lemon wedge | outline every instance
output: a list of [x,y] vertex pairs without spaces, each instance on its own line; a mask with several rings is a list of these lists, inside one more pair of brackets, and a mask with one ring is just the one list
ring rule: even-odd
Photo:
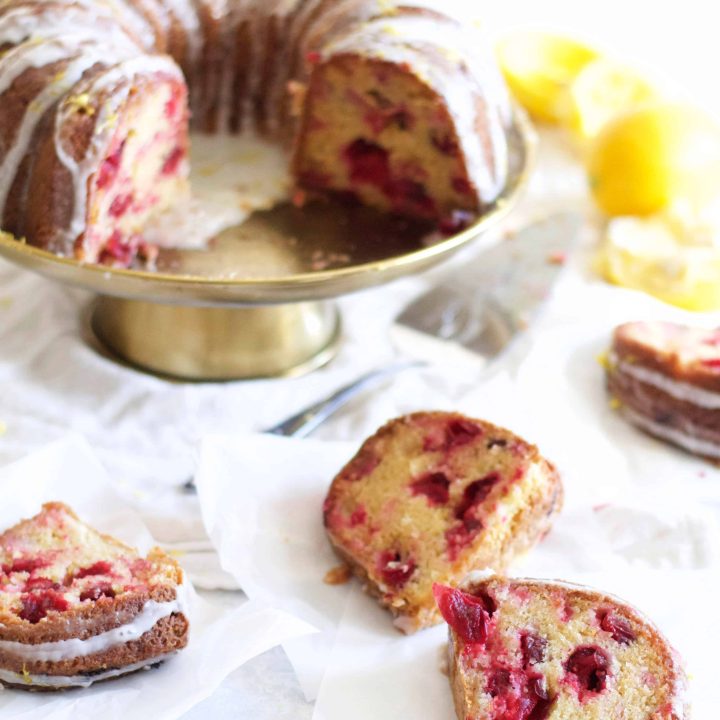
[[568,125],[581,140],[588,140],[594,137],[607,122],[621,113],[632,109],[644,103],[659,99],[660,94],[651,82],[631,68],[611,59],[600,57],[586,64],[577,75],[568,90]]
[[704,198],[716,196],[720,187],[720,128],[708,115],[691,107],[660,102],[647,104],[622,114],[609,121],[591,143],[587,157],[587,169],[591,191],[598,206],[609,216],[630,215],[650,215],[668,207],[675,201],[685,198],[701,204]]
[[677,217],[672,223],[665,215],[648,218],[618,217],[609,222],[599,258],[600,268],[606,279],[615,284],[645,292],[667,303],[692,311],[708,311],[720,309],[720,248],[712,244],[687,245],[687,237],[678,234]]
[[535,119],[553,123],[561,122],[567,116],[567,90],[582,68],[598,56],[594,49],[582,43],[565,37],[539,32],[524,31],[512,34],[503,39],[497,47],[498,60],[509,87],[517,99]]

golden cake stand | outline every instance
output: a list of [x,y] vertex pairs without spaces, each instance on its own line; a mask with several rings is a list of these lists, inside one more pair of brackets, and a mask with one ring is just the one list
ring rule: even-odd
[[476,223],[452,237],[441,237],[424,224],[389,218],[364,208],[326,202],[311,203],[300,209],[288,203],[252,214],[242,225],[223,231],[206,250],[162,250],[156,271],[124,270],[80,263],[27,245],[4,233],[0,233],[0,254],[15,263],[49,278],[98,293],[91,320],[94,333],[105,347],[125,361],[150,372],[190,380],[218,380],[295,375],[315,369],[332,359],[340,339],[340,317],[332,298],[430,268],[472,241],[492,243],[489,231],[508,213],[526,183],[535,151],[535,135],[523,115],[517,113],[510,135],[510,177],[499,198]]

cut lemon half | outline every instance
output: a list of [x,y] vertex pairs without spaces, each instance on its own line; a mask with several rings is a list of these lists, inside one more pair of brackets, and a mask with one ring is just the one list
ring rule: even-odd
[[568,125],[583,140],[587,140],[595,136],[604,125],[615,116],[648,102],[659,99],[660,93],[648,80],[629,67],[607,58],[598,58],[584,65],[568,89]]
[[665,103],[650,103],[616,117],[607,123],[590,145],[587,157],[587,169],[591,191],[598,206],[608,215],[649,215],[661,211],[677,200],[687,198],[699,204],[704,198],[716,196],[720,187],[720,129],[711,117],[692,107]]
[[618,285],[645,292],[669,304],[692,311],[708,311],[720,309],[720,250],[711,246],[690,246],[682,244],[670,225],[662,217],[644,218],[623,217],[612,220],[608,225],[604,242],[599,257],[599,267],[607,280]]
[[599,55],[593,48],[572,39],[547,33],[526,31],[512,34],[502,40],[497,49],[499,63],[507,82],[516,98],[534,118],[551,123],[560,122],[566,115],[567,92],[570,85],[583,67]]

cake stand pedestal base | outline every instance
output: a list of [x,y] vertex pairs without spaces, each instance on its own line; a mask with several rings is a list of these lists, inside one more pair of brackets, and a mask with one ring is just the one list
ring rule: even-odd
[[156,374],[192,381],[215,381],[290,376],[307,373],[329,362],[336,353],[340,334],[339,312],[332,302],[305,302],[275,305],[239,307],[209,307],[166,304],[104,296],[99,296],[92,313],[92,328],[99,341],[116,356],[133,365]]

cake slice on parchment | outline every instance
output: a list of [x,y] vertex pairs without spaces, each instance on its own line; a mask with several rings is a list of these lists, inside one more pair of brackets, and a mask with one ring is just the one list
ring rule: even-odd
[[720,330],[709,330],[665,322],[629,322],[615,329],[607,364],[607,388],[622,416],[649,434],[716,462],[720,461]]
[[460,589],[436,584],[434,591],[438,606],[449,626],[449,674],[458,720],[684,720],[689,717],[684,698],[686,679],[677,655],[657,629],[633,608],[614,597],[582,586],[536,580],[508,579],[488,574],[469,577]]
[[455,413],[422,412],[392,420],[366,441],[355,456],[334,479],[324,505],[324,520],[331,543],[375,596],[394,614],[396,627],[408,633],[441,621],[432,593],[433,582],[457,584],[470,570],[490,568],[502,572],[513,558],[531,548],[550,528],[552,517],[562,503],[562,486],[556,469],[541,456],[537,448],[505,429]]
[[85,524],[63,503],[47,503],[36,517],[21,522],[0,535],[0,680],[3,684],[33,690],[49,690],[88,686],[94,682],[113,678],[159,663],[187,645],[189,624],[184,599],[183,572],[176,562],[156,547],[144,558],[135,550]]

